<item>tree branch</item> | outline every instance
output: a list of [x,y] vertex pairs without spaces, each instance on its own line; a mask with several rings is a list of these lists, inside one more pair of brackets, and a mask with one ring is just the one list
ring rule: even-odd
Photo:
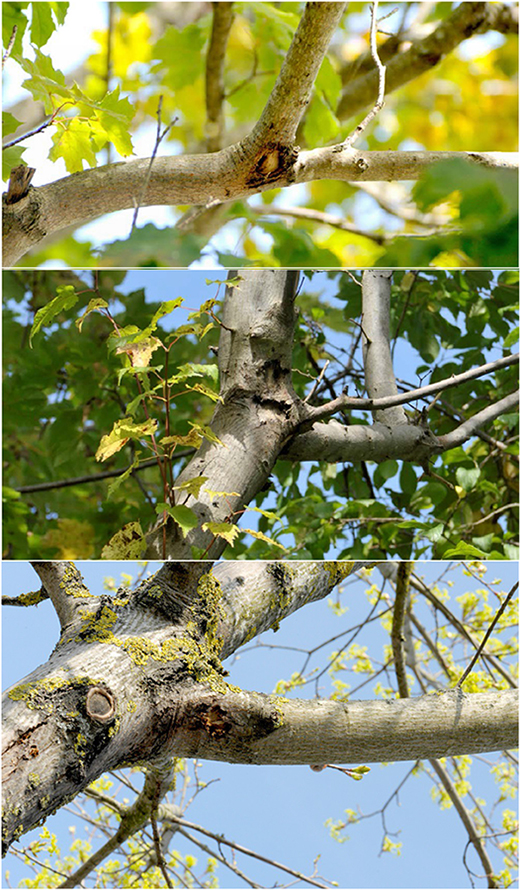
[[[504,33],[518,33],[518,6],[485,2],[466,2],[459,4],[451,14],[446,17],[430,35],[414,42],[410,48],[404,52],[399,52],[399,44],[392,58],[387,59],[385,53],[380,53],[386,65],[386,95],[423,73],[432,70],[445,56],[473,34],[494,30]],[[340,119],[350,118],[372,103],[378,88],[378,72],[373,69],[349,82],[342,94],[336,113]]]
[[[352,182],[361,181],[386,181],[417,179],[425,169],[440,160],[463,158],[491,168],[517,169],[519,157],[514,153],[361,151],[350,149],[338,153],[329,147],[300,152],[297,158],[270,148],[265,155],[246,150],[245,143],[238,143],[215,153],[155,158],[142,206],[207,204],[231,201],[272,189],[323,179]],[[79,172],[37,188],[30,188],[26,196],[12,205],[3,205],[3,267],[12,266],[29,250],[48,236],[71,227],[76,227],[111,212],[135,207],[149,166],[149,159],[138,159]]]
[[[365,385],[369,398],[373,400],[398,395],[390,347],[390,302],[392,273],[385,271],[364,271],[362,281],[362,346],[365,371]],[[390,427],[395,427],[408,421],[403,407],[397,406],[381,411],[375,411],[374,419]]]
[[206,59],[206,72],[205,76],[206,94],[206,125],[207,147],[208,152],[215,152],[222,148],[225,129],[224,110],[225,91],[224,86],[224,70],[226,49],[230,31],[234,18],[232,2],[212,2],[212,9],[213,16],[211,34]]
[[342,409],[354,409],[374,411],[404,404],[419,398],[436,393],[508,366],[519,364],[520,354],[508,355],[465,372],[419,388],[395,395],[374,399],[350,397],[344,394],[336,399],[317,407],[309,408],[309,416],[302,423],[303,427],[323,418],[328,417]]
[[92,601],[92,595],[84,583],[82,575],[72,562],[38,562],[34,561],[30,563],[38,575],[56,611],[62,629],[72,623],[77,614],[80,607]]
[[519,398],[520,392],[516,391],[501,399],[497,402],[489,405],[448,433],[438,437],[438,441],[444,451],[448,450],[464,443],[471,436],[478,433],[479,428],[482,424],[487,423],[508,412],[518,408]]

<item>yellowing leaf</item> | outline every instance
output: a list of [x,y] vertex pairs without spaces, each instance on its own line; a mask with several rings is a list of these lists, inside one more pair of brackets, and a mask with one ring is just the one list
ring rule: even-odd
[[110,433],[102,437],[100,444],[96,453],[96,460],[103,461],[119,451],[126,443],[130,439],[138,439],[144,436],[151,436],[157,431],[157,422],[154,418],[141,424],[136,424],[126,418],[115,423]]
[[235,540],[239,534],[239,530],[236,526],[223,522],[220,523],[216,522],[207,522],[202,525],[202,530],[211,532],[215,536],[224,538],[232,547]]
[[90,523],[71,519],[59,518],[57,522],[58,528],[49,530],[43,535],[41,542],[43,546],[56,548],[58,557],[65,560],[74,559],[88,559],[93,556],[95,531]]
[[142,368],[148,367],[153,352],[162,345],[161,341],[155,337],[150,337],[136,342],[118,346],[115,350],[116,354],[126,354],[129,356],[132,366]]
[[210,427],[197,423],[192,423],[190,420],[190,424],[195,432],[202,436],[211,442],[222,445],[223,447],[227,447],[216,435]]
[[194,391],[197,391],[206,396],[210,398],[214,401],[223,401],[221,397],[216,393],[208,387],[203,384],[198,383],[192,386],[187,386],[187,389]]
[[269,544],[279,548],[287,552],[287,548],[278,542],[271,539],[262,533],[258,531],[243,528],[242,531],[249,534],[253,537],[257,539],[261,540]]
[[130,522],[117,532],[103,548],[101,554],[101,559],[140,559],[143,554],[146,547],[146,540],[143,534],[141,526],[139,522]]
[[77,118],[73,118],[65,124],[59,124],[52,138],[53,145],[49,153],[49,159],[53,161],[63,158],[68,172],[72,173],[82,171],[84,161],[91,167],[95,167],[97,163],[96,155],[92,141],[92,130],[89,122]]
[[191,430],[187,435],[172,435],[164,437],[160,440],[160,445],[166,445],[173,444],[199,448],[202,441],[201,435],[195,430]]
[[180,490],[185,492],[190,495],[193,495],[194,497],[198,497],[202,486],[208,477],[202,476],[198,476],[184,482],[180,485],[174,486],[174,490]]

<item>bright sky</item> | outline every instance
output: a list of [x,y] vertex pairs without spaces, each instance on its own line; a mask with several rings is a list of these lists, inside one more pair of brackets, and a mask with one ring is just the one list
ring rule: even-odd
[[[203,762],[200,773],[203,780],[220,779],[201,794],[186,814],[186,818],[310,875],[314,857],[321,852],[318,872],[346,888],[448,888],[469,886],[461,858],[467,837],[453,809],[441,811],[431,799],[431,781],[424,773],[408,781],[399,795],[399,806],[392,802],[386,814],[388,832],[399,832],[392,840],[403,842],[403,855],[379,854],[383,831],[379,816],[349,828],[350,841],[340,844],[332,840],[324,823],[326,819],[341,820],[347,807],[367,814],[379,809],[409,772],[412,762],[373,766],[362,781],[357,783],[333,769],[314,774],[308,767],[252,767]],[[49,600],[33,608],[3,608],[3,688],[10,687],[47,659],[58,638],[58,621]],[[311,604],[285,620],[276,634],[270,631],[261,637],[266,645],[310,648],[363,621],[369,609],[364,593],[366,584],[357,580],[348,582],[340,602],[349,609],[342,617],[335,616],[325,601]],[[258,691],[272,692],[278,679],[287,679],[302,667],[303,655],[283,649],[259,648],[254,641],[243,649],[238,659],[226,661],[230,682]],[[429,583],[443,575],[441,589],[451,580],[450,607],[460,616],[455,596],[482,586],[464,576],[460,568],[447,569],[447,563],[418,563],[415,571]],[[3,563],[3,593],[13,596],[40,588],[39,580],[27,562]],[[135,563],[77,563],[92,593],[100,594],[107,574],[120,583],[121,573],[136,574]],[[473,793],[490,803],[498,796],[489,769],[501,756],[492,754],[475,759],[471,779]],[[367,647],[376,664],[382,660],[382,648],[389,640],[376,621],[366,627],[356,642]],[[508,591],[518,576],[515,563],[488,563],[485,581],[502,580],[499,590]],[[71,840],[68,827],[74,820],[63,810],[45,823],[65,847]],[[272,886],[274,870],[241,860],[246,874],[254,874],[262,886]],[[3,866],[11,872],[10,887],[30,873],[9,856]],[[243,887],[228,871],[218,867],[219,880],[222,887]],[[187,845],[178,835],[171,846],[188,853]],[[296,698],[314,695],[312,685],[295,692]],[[319,666],[324,667],[333,645],[325,647]],[[354,697],[372,698],[370,684]],[[86,837],[86,826],[80,823],[75,836]],[[24,836],[24,844],[38,836],[38,829]],[[375,570],[371,581],[381,585],[381,575]],[[479,874],[481,870],[470,853],[469,860]],[[514,810],[514,800],[504,804]],[[425,609],[420,618],[428,621]]]

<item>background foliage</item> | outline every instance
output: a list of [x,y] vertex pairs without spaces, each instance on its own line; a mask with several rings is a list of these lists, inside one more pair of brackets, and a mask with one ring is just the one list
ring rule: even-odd
[[[369,183],[360,186],[322,180],[287,190],[276,190],[221,208],[204,233],[196,228],[183,234],[169,228],[182,210],[141,209],[138,228],[129,238],[132,211],[123,212],[101,228],[90,226],[42,249],[31,257],[31,265],[66,257],[69,266],[186,266],[203,258],[227,267],[247,265],[328,267],[407,266],[517,266],[517,191],[515,173],[468,167],[455,160],[431,169],[419,183]],[[35,137],[4,151],[4,178],[21,159],[37,167],[37,184],[90,167],[131,156],[150,156],[154,145],[158,98],[163,95],[162,124],[177,120],[159,149],[161,154],[196,153],[206,151],[205,66],[212,16],[207,4],[181,4],[193,7],[193,21],[161,24],[158,3],[111,3],[110,27],[93,32],[94,48],[73,76],[62,70],[61,54],[46,47],[53,34],[68,28],[67,12],[81,0],[69,2],[3,3],[3,45],[8,44],[13,24],[18,26],[14,48],[6,66],[6,78],[23,76],[23,94],[40,103],[45,115],[57,114],[47,134]],[[513,151],[517,149],[517,35],[491,32],[467,39],[432,68],[386,96],[385,108],[355,147],[367,149]],[[299,20],[303,3],[234,3],[235,18],[227,48],[225,78],[226,144],[241,138],[252,128],[267,100]],[[368,50],[369,3],[350,3],[317,79],[314,95],[297,137],[301,149],[341,142],[355,127],[367,109],[347,119],[336,114],[341,93],[359,73],[361,55]],[[452,3],[400,3],[380,3],[381,43],[393,32],[420,39],[453,12]],[[305,209],[336,216],[340,225],[293,216],[291,211]],[[4,115],[4,135],[13,134],[18,126],[16,106]],[[83,36],[72,30],[70,39],[77,42]],[[342,230],[343,221],[354,230]]]
[[[193,319],[180,318],[175,271],[163,303],[139,289],[129,292],[126,271],[97,272],[41,271],[4,273],[4,486],[4,556],[16,558],[96,558],[113,534],[126,523],[139,521],[144,532],[155,519],[158,505],[164,500],[157,465],[117,480],[95,478],[102,470],[125,470],[136,461],[153,458],[152,427],[158,450],[171,456],[173,478],[180,472],[187,454],[207,431],[219,390],[214,350],[218,343],[219,308],[224,286],[209,280],[201,309],[192,294],[184,294]],[[430,468],[391,459],[377,464],[276,463],[268,490],[260,492],[251,505],[267,510],[267,515],[248,512],[238,525],[260,530],[294,558],[353,557],[358,558],[475,556],[517,558],[518,455],[517,412],[488,423],[483,435],[438,457]],[[396,375],[404,389],[439,380],[510,353],[518,335],[518,272],[461,271],[394,272],[392,288],[393,344]],[[298,296],[299,318],[293,349],[293,383],[300,396],[306,396],[327,359],[330,363],[312,402],[327,401],[347,385],[351,394],[365,394],[360,341],[361,290],[358,281],[345,272],[308,273]],[[427,421],[435,434],[442,435],[489,404],[514,391],[518,374],[513,366],[443,392],[428,412]],[[226,549],[226,557],[279,557],[283,551],[263,541],[244,536]],[[150,336],[170,349],[169,358],[160,344],[149,356],[150,366],[135,374],[131,364],[132,341],[149,342]],[[87,476],[82,484],[20,494],[19,487]],[[105,436],[112,433],[125,445],[108,457]],[[165,376],[173,386],[168,420],[163,397]],[[411,421],[421,423],[424,402],[408,406]],[[346,423],[369,423],[366,413],[338,418]],[[125,444],[117,431],[126,416]],[[91,302],[102,303],[81,320]]]

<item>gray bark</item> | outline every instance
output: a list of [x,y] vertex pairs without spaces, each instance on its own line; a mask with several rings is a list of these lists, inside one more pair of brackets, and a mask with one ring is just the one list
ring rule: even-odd
[[79,577],[64,581],[63,564],[48,564],[45,583],[70,601],[59,642],[47,662],[3,695],[3,764],[4,812],[3,839],[5,847],[75,795],[105,771],[125,765],[147,764],[165,770],[172,757],[198,757],[235,763],[284,764],[402,760],[490,751],[515,746],[517,737],[516,694],[513,690],[469,695],[456,690],[399,701],[302,701],[244,691],[225,681],[221,660],[243,643],[311,600],[321,599],[362,563],[298,563],[287,565],[276,563],[219,563],[212,570],[200,563],[166,563],[155,576],[132,592],[120,591],[113,597],[93,595],[86,610],[83,596],[77,597]]
[[[391,458],[422,463],[451,447],[450,443],[461,438],[457,430],[437,438],[424,423],[411,423],[400,405],[418,397],[415,393],[398,393],[391,360],[389,323],[390,283],[389,272],[365,272],[362,285],[363,303],[362,327],[365,340],[363,353],[367,399],[350,398],[345,394],[325,405],[313,407],[299,398],[292,387],[291,356],[295,319],[295,299],[299,273],[288,270],[247,270],[230,274],[224,302],[218,358],[221,402],[217,406],[210,426],[222,444],[205,441],[177,479],[178,486],[198,477],[206,478],[197,497],[178,494],[177,502],[187,505],[198,517],[198,526],[183,536],[175,521],[169,517],[164,528],[162,521],[147,535],[146,558],[187,559],[196,557],[219,558],[226,546],[225,539],[202,527],[207,522],[238,523],[243,509],[265,485],[277,459],[331,461],[383,461]],[[516,393],[486,408],[463,427],[466,441],[480,424],[488,422],[515,404]],[[463,375],[420,388],[423,396],[519,360],[513,355]],[[328,417],[344,408],[370,409],[381,404],[381,410],[374,411],[375,419],[370,425],[341,423]]]

